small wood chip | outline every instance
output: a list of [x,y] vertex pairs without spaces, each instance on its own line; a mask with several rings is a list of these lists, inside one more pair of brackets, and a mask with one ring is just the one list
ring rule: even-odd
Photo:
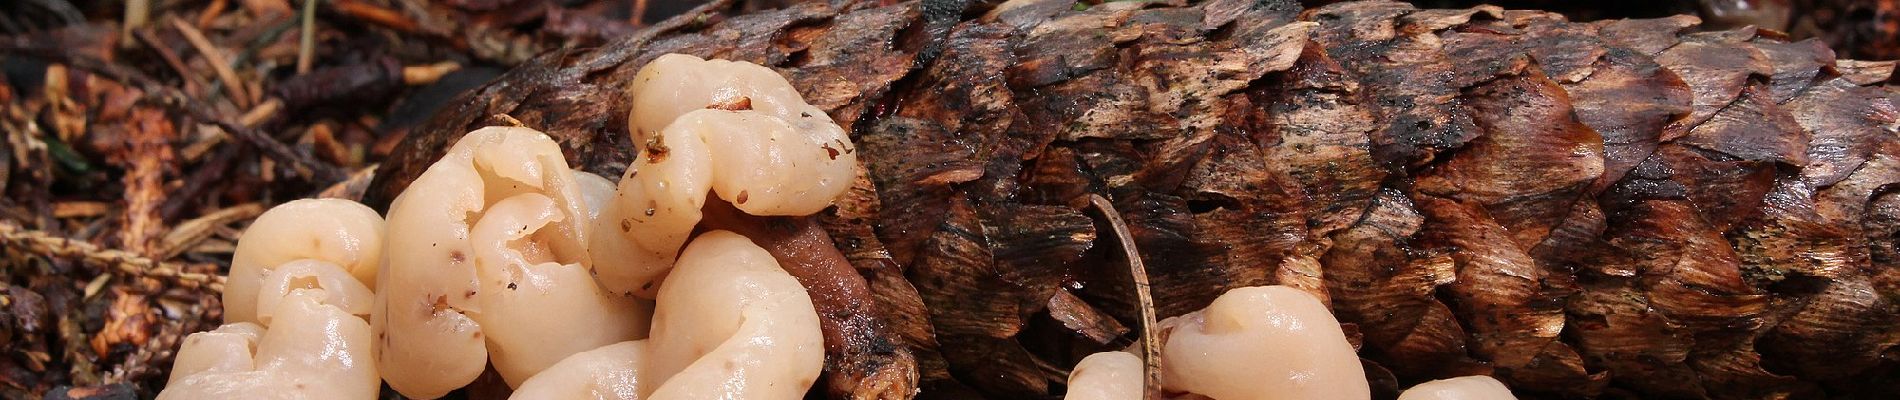
[[490,116],[491,124],[500,126],[519,127],[525,127],[526,125],[518,119],[506,114],[495,114]]
[[1130,330],[1111,317],[1099,311],[1066,289],[1057,289],[1048,301],[1047,308],[1050,316],[1069,330],[1101,345],[1112,343]]
[[275,116],[282,110],[284,104],[280,99],[274,98],[270,98],[253,107],[240,116],[237,122],[247,127],[255,127]]
[[111,280],[112,274],[103,274],[96,277],[86,285],[83,291],[83,297],[86,299],[93,299]]
[[53,213],[55,218],[86,218],[97,217],[105,214],[109,210],[110,206],[108,203],[96,201],[68,201],[53,204]]
[[1870,61],[1848,60],[1837,60],[1835,68],[1843,78],[1858,85],[1870,85],[1885,82],[1891,78],[1895,70],[1896,61]]
[[345,180],[329,187],[320,192],[316,197],[323,198],[332,198],[345,199],[353,201],[361,201],[370,184],[374,179],[376,170],[378,166],[373,164],[353,173]]
[[440,63],[412,66],[405,66],[402,70],[402,76],[404,84],[414,86],[431,85],[447,74],[460,70],[463,65],[453,61],[445,61]]

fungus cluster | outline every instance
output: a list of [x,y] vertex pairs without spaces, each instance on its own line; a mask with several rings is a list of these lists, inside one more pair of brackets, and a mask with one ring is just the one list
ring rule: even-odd
[[[241,241],[231,269],[226,300],[229,325],[186,339],[166,398],[239,397],[266,394],[297,398],[375,398],[383,380],[405,397],[436,398],[467,385],[490,367],[523,398],[664,398],[714,395],[727,398],[792,399],[802,397],[823,368],[824,349],[816,311],[804,288],[762,248],[743,236],[722,230],[693,235],[708,193],[717,194],[748,215],[801,216],[819,212],[844,192],[856,173],[854,151],[842,130],[773,71],[756,65],[669,55],[651,64],[633,86],[637,106],[633,122],[640,155],[620,183],[569,168],[558,144],[543,133],[522,127],[487,127],[464,135],[391,203],[386,220],[362,205],[342,200],[302,200],[284,204],[259,217]],[[675,284],[660,287],[659,279],[677,267]]]
[[343,200],[318,199],[287,202],[260,215],[238,244],[224,296],[227,324],[214,330],[189,335],[180,348],[162,399],[245,398],[300,398],[375,399],[380,387],[377,366],[373,362],[371,329],[364,317],[370,314],[372,297],[368,284],[375,281],[383,246],[384,220],[366,206]]
[[[1159,356],[1162,392],[1224,400],[1370,399],[1369,384],[1354,352],[1337,321],[1318,300],[1306,292],[1286,286],[1240,287],[1220,295],[1205,309],[1162,321],[1158,327],[1165,338]],[[1071,373],[1067,400],[1142,399],[1144,367],[1138,357],[1126,352],[1104,352],[1085,357]]]
[[652,60],[634,79],[631,89],[634,105],[629,121],[637,151],[605,216],[599,222],[594,243],[596,261],[597,272],[613,291],[651,297],[702,216],[709,192],[750,216],[808,216],[824,209],[849,189],[856,172],[856,152],[845,132],[818,108],[804,102],[800,94],[776,71],[754,64],[671,54]]
[[781,269],[771,255],[745,237],[722,230],[699,235],[681,253],[667,283],[660,290],[650,339],[613,344],[571,356],[519,386],[514,396],[521,399],[630,399],[653,398],[800,399],[816,379],[823,366],[822,342],[812,302],[799,282]]
[[389,255],[379,283],[372,320],[378,338],[377,359],[390,386],[406,396],[433,399],[470,383],[491,363],[505,381],[514,386],[569,355],[608,344],[644,337],[648,311],[638,301],[604,291],[587,268],[591,262],[586,241],[591,212],[577,174],[569,169],[557,144],[541,132],[519,127],[487,127],[468,133],[396,198],[389,207]]
[[1477,375],[1430,381],[1416,385],[1401,394],[1397,400],[1515,400],[1514,396],[1503,383],[1489,376]]
[[[1338,322],[1317,298],[1300,289],[1285,286],[1241,287],[1222,294],[1204,309],[1162,321],[1159,330],[1166,338],[1159,354],[1162,393],[1169,395],[1227,400],[1369,399],[1371,395],[1368,380],[1355,352]],[[1141,399],[1143,367],[1140,358],[1126,352],[1103,352],[1084,358],[1070,374],[1068,400]],[[1487,376],[1469,376],[1423,383],[1403,392],[1399,400],[1515,400],[1503,383]]]
[[[862,291],[863,283],[826,288],[806,259],[781,259],[788,248],[830,247],[817,229],[774,231],[755,218],[812,215],[831,205],[856,179],[855,151],[845,132],[771,69],[744,63],[667,54],[649,63],[632,82],[631,133],[637,155],[618,182],[569,168],[559,145],[543,133],[524,127],[486,127],[466,134],[394,199],[384,217],[348,200],[295,200],[259,216],[237,245],[224,299],[229,324],[185,339],[163,398],[376,398],[383,381],[405,397],[436,398],[468,385],[491,367],[520,399],[642,399],[709,398],[784,400],[803,398],[826,368],[827,344],[839,332],[836,300],[814,304],[813,293]],[[1220,399],[1367,399],[1367,379],[1341,327],[1320,301],[1298,289],[1275,286],[1233,289],[1203,310],[1164,320],[1159,394]],[[1143,399],[1144,361],[1130,352],[1107,352],[1088,356],[1071,372],[1067,399]],[[1512,398],[1502,385],[1484,376],[1429,382],[1405,393],[1404,400]]]

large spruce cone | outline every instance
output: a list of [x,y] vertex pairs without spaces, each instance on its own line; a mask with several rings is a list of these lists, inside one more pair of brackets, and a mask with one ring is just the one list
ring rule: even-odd
[[1376,387],[1475,373],[1495,375],[1529,398],[1896,398],[1900,388],[1900,200],[1900,143],[1887,64],[1838,60],[1825,46],[1752,29],[1698,33],[1694,17],[1572,23],[1555,14],[1494,9],[1420,10],[1395,2],[1354,2],[1303,11],[1291,0],[1215,0],[1194,4],[1017,0],[1002,4],[931,0],[887,5],[838,1],[749,14],[702,17],[699,23],[598,48],[543,55],[450,107],[398,148],[369,196],[386,202],[460,134],[505,114],[559,137],[578,166],[617,177],[629,158],[625,85],[643,63],[669,51],[774,65],[852,132],[869,178],[823,222],[837,245],[869,281],[878,320],[829,365],[831,394],[864,393],[855,379],[916,356],[925,396],[1023,398],[1048,394],[1080,353],[1127,346],[1139,315],[1113,233],[1085,214],[1090,193],[1113,200],[1146,263],[1160,317],[1201,308],[1226,288],[1278,283],[1320,293],[1355,335]]

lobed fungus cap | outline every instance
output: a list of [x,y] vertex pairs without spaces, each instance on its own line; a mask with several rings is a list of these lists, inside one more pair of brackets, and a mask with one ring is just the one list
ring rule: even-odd
[[436,398],[473,381],[491,361],[507,382],[517,384],[568,355],[607,344],[641,337],[649,315],[637,301],[603,291],[588,271],[592,259],[586,237],[594,211],[583,194],[581,181],[567,165],[557,143],[539,131],[520,127],[487,127],[468,133],[392,202],[389,212],[387,255],[371,317],[379,341],[377,360],[390,386],[407,397]]
[[791,400],[803,398],[824,367],[823,343],[817,315],[810,298],[798,281],[781,269],[771,255],[745,237],[724,230],[703,233],[684,249],[670,281],[660,290],[650,339],[622,342],[569,356],[520,385],[513,399],[653,399],[698,398]]
[[612,291],[651,297],[702,216],[701,211],[709,192],[750,215],[783,216],[811,215],[823,210],[847,191],[856,178],[856,151],[843,130],[818,108],[806,103],[783,77],[768,68],[746,63],[671,54],[657,58],[642,69],[630,89],[634,104],[629,126],[637,148],[635,159],[620,182],[614,203],[595,230],[602,233],[595,238],[596,271]]
[[1131,353],[1118,351],[1093,353],[1081,360],[1071,372],[1068,379],[1068,390],[1064,397],[1065,400],[1140,400],[1144,398],[1144,377],[1145,369],[1141,358]]
[[1218,297],[1205,309],[1165,320],[1161,324],[1168,335],[1160,356],[1163,390],[1171,392],[1186,392],[1224,400],[1369,399],[1370,389],[1360,361],[1336,319],[1314,296],[1298,289],[1285,286],[1234,288]]
[[368,289],[354,279],[331,279],[346,274],[334,264],[319,262],[299,262],[276,268],[270,281],[295,284],[266,286],[258,301],[269,327],[250,322],[231,323],[212,331],[193,334],[184,339],[166,389],[157,396],[161,399],[237,398],[296,399],[375,399],[380,389],[378,370],[372,359],[370,327],[366,321],[337,304],[368,304]]
[[1477,375],[1435,380],[1418,384],[1399,395],[1398,400],[1517,400],[1503,383],[1489,376]]
[[366,286],[374,287],[381,261],[385,222],[374,210],[353,201],[338,199],[299,199],[275,206],[262,214],[251,224],[237,244],[223,297],[226,322],[259,322],[259,293],[266,277],[281,266],[301,260],[316,260],[337,266],[348,276]]

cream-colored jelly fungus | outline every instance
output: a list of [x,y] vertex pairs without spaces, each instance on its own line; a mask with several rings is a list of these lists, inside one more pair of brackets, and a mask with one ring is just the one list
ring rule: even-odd
[[[353,201],[334,199],[304,199],[289,202],[276,206],[259,216],[244,233],[236,248],[223,297],[225,322],[257,322],[259,311],[257,304],[264,277],[271,274],[276,267],[298,260],[319,260],[331,263],[365,286],[374,288],[383,252],[384,219],[373,210]],[[363,304],[361,309],[368,310],[368,304]]]
[[671,399],[694,398],[789,400],[802,398],[823,369],[823,344],[817,316],[806,290],[780,267],[771,255],[745,237],[726,231],[711,231],[698,236],[685,248],[665,285],[659,289],[651,339],[622,342],[571,356],[523,383],[513,394],[513,399]]
[[855,177],[855,151],[844,131],[819,109],[808,104],[782,76],[768,68],[749,63],[701,59],[688,55],[670,54],[659,57],[641,69],[630,88],[633,105],[629,123],[638,152],[619,184],[615,204],[599,222],[593,244],[596,271],[610,290],[651,297],[699,220],[709,191],[748,214],[766,216],[809,215],[823,210],[850,187]]
[[487,127],[466,134],[392,202],[388,214],[388,259],[379,278],[372,321],[378,338],[377,360],[392,388],[408,397],[436,398],[472,382],[491,361],[504,380],[514,386],[569,355],[612,343],[644,337],[649,316],[645,307],[633,299],[603,291],[588,270],[587,230],[596,211],[586,203],[581,179],[566,164],[557,144],[539,131],[516,127]]
[[1221,295],[1205,309],[1165,320],[1161,323],[1163,332],[1169,332],[1160,356],[1163,390],[1172,393],[1193,393],[1220,400],[1286,400],[1309,399],[1361,400],[1370,398],[1369,386],[1358,358],[1335,318],[1315,297],[1301,290],[1284,286],[1235,288]]
[[190,334],[179,350],[167,387],[158,396],[162,399],[237,398],[300,399],[375,399],[380,388],[376,365],[371,362],[373,340],[366,320],[373,296],[365,282],[373,281],[383,232],[383,220],[367,207],[343,199],[295,200],[263,213],[240,238],[224,298],[228,323],[213,331]]
[[1480,376],[1468,376],[1431,381],[1419,384],[1405,391],[1399,396],[1397,400],[1517,400],[1504,384],[1491,377],[1479,375]]
[[1065,400],[1140,400],[1144,397],[1143,382],[1144,367],[1142,360],[1132,353],[1115,351],[1096,353],[1088,356],[1079,362],[1069,375]]

